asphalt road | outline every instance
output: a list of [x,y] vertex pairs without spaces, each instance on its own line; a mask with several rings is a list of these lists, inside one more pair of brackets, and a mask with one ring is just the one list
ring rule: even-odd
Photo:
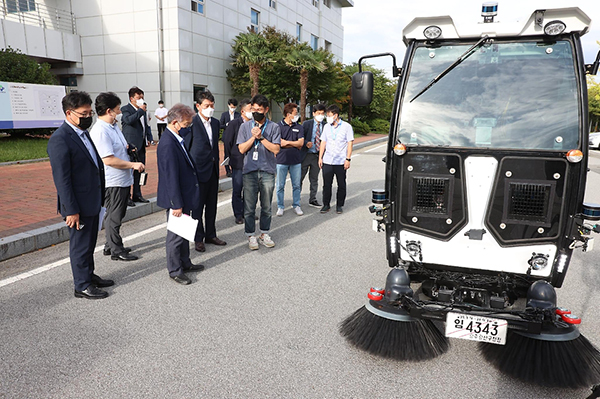
[[[371,231],[370,189],[383,187],[384,147],[379,145],[356,152],[348,177],[348,199],[342,216],[331,212],[322,216],[317,209],[304,206],[305,216],[297,217],[288,206],[283,217],[273,217],[272,235],[277,247],[249,251],[242,227],[234,224],[228,192],[220,194],[217,228],[220,237],[229,243],[224,248],[208,245],[206,254],[193,253],[193,262],[206,264],[207,270],[191,275],[194,284],[182,287],[169,280],[165,265],[165,214],[155,214],[124,224],[123,231],[127,244],[142,258],[135,262],[114,262],[96,252],[97,274],[117,281],[106,300],[92,301],[74,298],[66,243],[0,263],[0,331],[0,398],[67,398],[87,396],[102,398],[193,398],[198,397],[243,398],[283,397],[288,398],[585,398],[590,390],[546,389],[521,383],[502,375],[484,361],[471,341],[452,340],[449,352],[433,360],[419,363],[405,363],[374,357],[349,346],[337,331],[339,322],[365,303],[368,287],[383,284],[388,269],[385,257],[384,234]],[[564,287],[558,291],[560,304],[582,317],[581,333],[600,346],[600,297],[600,248],[596,252],[575,254]],[[591,156],[588,200],[600,202],[600,157],[596,151]],[[6,285],[7,278],[33,269],[32,275]],[[305,185],[301,203],[307,204],[308,189]],[[291,190],[288,184],[285,200],[291,205]]]

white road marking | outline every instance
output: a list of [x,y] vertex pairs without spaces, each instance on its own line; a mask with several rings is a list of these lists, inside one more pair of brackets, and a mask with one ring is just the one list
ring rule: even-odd
[[387,146],[387,144],[383,144],[383,145],[378,146],[368,150],[364,151],[366,153],[382,148]]

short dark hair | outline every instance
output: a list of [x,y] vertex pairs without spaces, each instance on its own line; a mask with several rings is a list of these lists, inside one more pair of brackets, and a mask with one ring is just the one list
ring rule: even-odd
[[249,104],[251,104],[251,99],[247,98],[241,100],[240,105],[240,109],[246,108],[245,107]]
[[161,99],[160,101],[159,99],[158,104],[164,104],[164,103]]
[[144,91],[139,88],[140,87],[135,86],[131,88],[130,89],[128,93],[129,98],[131,98],[135,97],[136,94],[143,95],[144,95]]
[[284,117],[285,117],[289,114],[292,114],[294,110],[298,108],[298,105],[294,103],[288,103],[284,105],[283,112]]
[[318,104],[313,105],[313,113],[319,111],[325,111],[326,109],[326,108],[325,104],[321,103],[316,103]]
[[237,99],[233,98],[232,98],[228,100],[228,104],[230,104],[237,107],[238,106],[238,102]]
[[95,109],[98,116],[102,116],[106,114],[109,110],[114,108],[121,104],[120,98],[113,92],[103,92],[98,95],[95,100]]
[[73,110],[81,107],[85,105],[92,105],[92,100],[90,96],[87,92],[81,91],[72,91],[66,95],[62,100],[62,107],[65,114],[67,110]]
[[207,90],[206,91],[202,91],[198,92],[196,99],[196,103],[199,104],[200,104],[205,100],[210,100],[208,101],[213,102],[215,101],[215,99],[211,92]]
[[251,103],[252,105],[256,104],[257,105],[265,108],[269,107],[269,102],[266,96],[259,94],[258,94],[253,97],[252,96]]
[[330,105],[326,110],[327,113],[331,112],[339,116],[340,112],[340,108],[337,105],[333,104],[335,105]]

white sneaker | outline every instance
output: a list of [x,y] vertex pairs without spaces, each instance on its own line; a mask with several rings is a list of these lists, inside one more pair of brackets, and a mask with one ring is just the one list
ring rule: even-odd
[[248,237],[249,243],[249,248],[252,250],[257,250],[259,249],[259,245],[255,236],[250,236]]
[[284,209],[282,208],[278,208],[277,213],[276,211],[276,216],[280,216],[279,217],[283,216],[284,212]]
[[275,246],[275,244],[269,235],[270,234],[264,233],[258,238],[258,243],[270,248]]
[[302,216],[304,214],[300,207],[300,206],[293,208],[295,212],[298,216]]

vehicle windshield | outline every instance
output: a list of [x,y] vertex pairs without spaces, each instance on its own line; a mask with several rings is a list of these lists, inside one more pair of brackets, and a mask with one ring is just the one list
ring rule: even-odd
[[416,49],[411,63],[408,82],[402,106],[399,139],[407,145],[525,149],[559,150],[579,148],[579,113],[577,83],[571,44],[567,40],[553,43],[533,42],[499,43],[483,46],[462,63],[452,70],[413,102],[408,102],[472,45],[448,45],[434,48],[420,47]]

